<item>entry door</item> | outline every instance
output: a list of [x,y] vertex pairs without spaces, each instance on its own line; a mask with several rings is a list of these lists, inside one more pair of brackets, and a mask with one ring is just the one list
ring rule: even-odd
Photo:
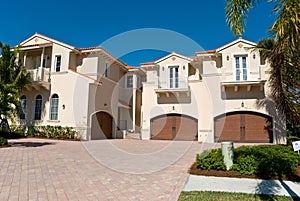
[[237,81],[242,80],[247,80],[248,67],[247,64],[247,56],[235,56],[235,70],[236,76],[235,76]]
[[172,88],[179,88],[179,67],[177,66],[171,66],[173,67],[169,67],[169,87]]

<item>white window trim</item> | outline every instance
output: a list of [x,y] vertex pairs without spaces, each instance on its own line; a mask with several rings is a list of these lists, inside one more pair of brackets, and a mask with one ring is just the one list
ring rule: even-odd
[[[182,72],[181,73],[182,69],[181,64],[177,63],[172,64],[166,65],[168,66],[167,71],[167,87],[171,89],[176,89],[181,88],[180,83],[180,79]],[[171,88],[170,85],[170,68],[174,68],[177,67],[178,65],[178,88],[175,87]]]
[[[134,88],[134,78],[133,74],[128,74],[130,75],[126,75],[126,88],[131,88],[129,89]],[[132,86],[130,87],[128,87],[128,77],[132,77]]]
[[[250,69],[250,53],[248,52],[235,52],[231,54],[231,58],[230,58],[232,62],[233,79],[233,81],[249,81]],[[241,56],[245,56],[247,57],[246,61],[247,69],[247,80],[236,80],[236,68],[235,57],[243,57]]]
[[[52,72],[62,72],[62,54],[55,54],[54,57],[54,71]],[[56,71],[57,67],[57,57],[61,57],[60,66],[60,71]]]

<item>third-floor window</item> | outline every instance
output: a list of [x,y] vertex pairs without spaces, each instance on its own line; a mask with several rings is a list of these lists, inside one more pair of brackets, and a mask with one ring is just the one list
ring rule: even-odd
[[247,64],[247,56],[243,55],[244,56],[235,56],[235,77],[237,81],[242,80],[247,80],[247,73],[248,69]]
[[179,66],[170,66],[169,69],[169,87],[172,88],[179,88]]
[[55,57],[55,72],[60,72],[61,68],[61,56],[59,55]]

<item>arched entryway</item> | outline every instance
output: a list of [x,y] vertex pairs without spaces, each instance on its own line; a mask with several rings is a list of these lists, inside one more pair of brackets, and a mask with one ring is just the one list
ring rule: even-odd
[[196,119],[189,116],[178,114],[168,114],[166,115],[162,115],[151,119],[151,139],[158,140],[189,140],[194,141],[192,140],[197,140],[197,121]]
[[255,142],[264,143],[273,143],[273,130],[272,117],[267,115],[255,112],[245,111],[240,111],[238,112],[232,112],[220,115],[214,118],[214,132],[215,142],[228,141],[240,142],[257,143]]
[[111,115],[106,112],[100,111],[102,112],[98,112],[92,115],[91,137],[92,141],[94,139],[110,139],[112,138],[113,128],[113,119]]

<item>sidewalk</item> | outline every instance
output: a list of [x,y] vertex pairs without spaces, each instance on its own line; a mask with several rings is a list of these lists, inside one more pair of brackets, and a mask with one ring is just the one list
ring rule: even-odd
[[254,194],[261,194],[278,195],[287,196],[300,197],[300,182],[285,181],[273,180],[249,179],[245,178],[231,178],[206,176],[202,176],[190,175],[184,187],[183,191],[211,191],[232,192],[236,192]]

